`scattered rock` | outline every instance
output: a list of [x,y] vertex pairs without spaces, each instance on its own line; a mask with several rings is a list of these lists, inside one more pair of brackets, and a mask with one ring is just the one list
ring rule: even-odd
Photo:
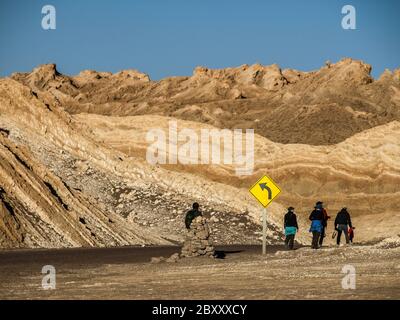
[[396,248],[400,247],[400,236],[396,236],[388,238],[387,238],[383,240],[377,244],[376,245],[377,248],[388,249]]
[[174,263],[179,262],[177,261],[181,258],[180,257],[179,253],[176,253],[172,255],[167,259],[166,258],[166,262],[170,263]]
[[152,257],[150,262],[153,264],[156,264],[164,261],[166,259],[163,257]]

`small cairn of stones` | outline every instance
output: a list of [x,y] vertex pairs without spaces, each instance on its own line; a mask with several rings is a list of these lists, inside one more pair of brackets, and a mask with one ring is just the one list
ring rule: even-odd
[[212,244],[210,237],[210,230],[206,218],[200,216],[195,218],[192,222],[187,234],[186,239],[181,252],[181,257],[188,257],[205,256],[214,257],[215,249]]
[[210,237],[210,232],[208,224],[206,218],[199,216],[192,221],[190,228],[187,233],[186,239],[183,246],[181,253],[176,253],[172,255],[168,258],[160,257],[151,257],[151,263],[159,263],[163,262],[174,263],[178,262],[180,258],[188,257],[207,256],[214,258],[215,256],[215,250],[212,244]]

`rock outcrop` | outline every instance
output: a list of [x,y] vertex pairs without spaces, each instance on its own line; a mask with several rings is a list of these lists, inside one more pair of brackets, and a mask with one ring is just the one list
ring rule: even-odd
[[122,217],[100,209],[98,205],[92,204],[81,191],[71,188],[57,176],[40,163],[36,161],[28,149],[16,145],[1,133],[0,136],[0,248],[41,247],[53,248],[58,247],[107,246],[119,246],[134,243],[140,244],[152,242],[163,242],[163,240],[145,232],[133,224],[126,225]]

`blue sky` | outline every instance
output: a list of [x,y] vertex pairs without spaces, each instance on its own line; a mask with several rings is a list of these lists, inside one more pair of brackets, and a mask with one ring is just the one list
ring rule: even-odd
[[[84,69],[115,72],[123,69],[134,68],[146,73],[155,80],[169,76],[190,75],[196,66],[201,65],[213,68],[221,68],[255,63],[268,64],[276,63],[283,68],[289,67],[304,70],[312,70],[321,67],[326,60],[336,61],[344,57],[362,59],[373,66],[373,74],[376,78],[386,68],[392,69],[400,67],[400,1],[396,0],[297,0],[275,1],[248,0],[244,1],[226,0],[148,0],[144,1],[126,0],[83,0],[79,1],[55,0],[0,0],[0,76],[6,76],[14,72],[29,71],[37,65],[45,63],[56,63],[60,72],[73,75]],[[357,13],[357,30],[344,30],[341,26],[341,8],[347,4],[354,5]],[[56,7],[57,30],[43,30],[41,26],[42,15],[41,10],[46,3]]]

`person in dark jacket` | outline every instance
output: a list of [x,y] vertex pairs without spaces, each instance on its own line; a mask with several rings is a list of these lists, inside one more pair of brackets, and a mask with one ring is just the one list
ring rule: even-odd
[[298,231],[298,226],[296,214],[294,213],[294,209],[293,207],[289,207],[287,212],[284,217],[284,222],[285,236],[285,244],[288,249],[292,250],[294,246],[294,242],[295,236]]
[[309,220],[311,220],[311,226],[309,231],[313,234],[311,247],[314,249],[318,249],[319,247],[319,239],[321,235],[323,226],[324,215],[322,210],[323,208],[321,204],[319,204],[314,207],[314,209],[309,216]]
[[335,230],[337,230],[337,245],[340,245],[340,242],[341,234],[344,233],[346,241],[346,244],[349,244],[349,238],[348,227],[352,228],[352,224],[349,212],[348,213],[347,208],[343,207],[337,214],[335,221]]
[[192,210],[188,211],[185,218],[185,224],[187,229],[190,229],[190,226],[193,220],[197,217],[202,215],[201,211],[199,209],[199,205],[197,202],[192,204]]
[[315,206],[319,206],[319,204],[322,208],[323,213],[324,217],[322,221],[322,227],[321,234],[319,238],[319,246],[322,247],[324,238],[326,237],[326,233],[327,223],[330,218],[330,217],[327,212],[327,211],[324,206],[322,201],[318,201]]

